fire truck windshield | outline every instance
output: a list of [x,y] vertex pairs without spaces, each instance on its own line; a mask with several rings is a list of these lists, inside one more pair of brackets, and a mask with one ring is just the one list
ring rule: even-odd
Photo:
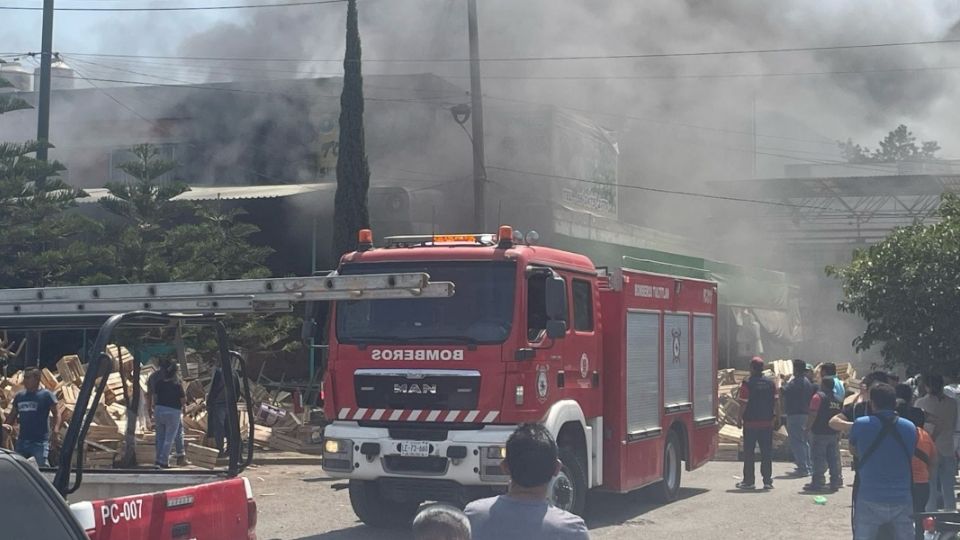
[[516,265],[511,262],[465,261],[451,262],[429,262],[358,263],[345,265],[340,274],[348,275],[382,273],[421,272],[429,273],[431,281],[452,281],[457,291],[449,298],[398,300],[363,300],[338,302],[336,312],[336,330],[339,343],[451,343],[492,344],[503,343],[510,334],[514,308]]

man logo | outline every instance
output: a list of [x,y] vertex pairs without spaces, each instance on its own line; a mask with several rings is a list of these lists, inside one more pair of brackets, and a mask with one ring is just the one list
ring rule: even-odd
[[394,384],[394,388],[393,390],[395,394],[422,394],[437,395],[437,385],[424,383],[422,384],[409,384],[404,383],[400,384]]

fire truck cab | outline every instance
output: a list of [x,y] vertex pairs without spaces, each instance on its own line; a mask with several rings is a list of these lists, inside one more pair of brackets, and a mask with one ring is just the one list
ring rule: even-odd
[[344,256],[338,272],[343,275],[425,272],[432,280],[453,281],[457,292],[450,298],[384,301],[359,299],[337,301],[330,311],[329,362],[324,384],[326,414],[333,421],[325,430],[323,469],[333,477],[348,479],[352,509],[368,525],[390,527],[407,524],[423,500],[459,503],[505,491],[508,479],[501,470],[506,440],[519,423],[538,422],[546,426],[559,443],[562,471],[551,483],[550,497],[554,505],[582,514],[590,489],[625,492],[653,484],[663,502],[677,498],[682,468],[694,469],[713,457],[717,444],[716,359],[717,286],[713,282],[620,269],[612,273],[599,269],[586,256],[536,245],[505,225],[498,234],[389,237],[384,248],[373,249],[369,231],[361,231],[361,250]]

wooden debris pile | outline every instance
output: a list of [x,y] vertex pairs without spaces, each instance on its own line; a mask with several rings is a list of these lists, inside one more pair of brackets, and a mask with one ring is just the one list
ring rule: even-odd
[[[723,369],[718,371],[718,413],[720,426],[718,450],[714,459],[720,461],[739,461],[742,450],[743,436],[742,429],[736,426],[740,411],[740,404],[737,397],[741,382],[749,376],[749,371],[732,369]],[[778,386],[785,384],[793,375],[792,360],[777,360],[768,363],[764,375],[773,379]],[[784,425],[773,433],[774,455],[789,460],[791,455],[787,442],[787,433]],[[837,376],[850,387],[859,388],[859,382],[855,380],[856,372],[850,363],[837,364]],[[850,455],[846,448],[846,442],[844,438],[841,451],[841,457],[845,464],[850,460]],[[814,369],[816,379],[823,364],[818,364]]]

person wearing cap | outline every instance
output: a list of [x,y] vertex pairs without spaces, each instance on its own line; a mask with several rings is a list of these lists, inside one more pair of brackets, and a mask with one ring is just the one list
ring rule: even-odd
[[816,387],[806,376],[807,365],[804,361],[795,359],[793,363],[793,376],[783,389],[783,405],[785,410],[788,439],[796,469],[787,475],[796,478],[801,478],[809,476],[812,470],[812,464],[810,443],[808,435],[804,428],[808,420],[810,400],[816,392]]
[[760,467],[763,480],[763,487],[768,490],[773,488],[772,469],[772,436],[775,425],[778,390],[773,380],[763,375],[764,361],[757,356],[750,361],[750,376],[742,382],[738,394],[740,409],[738,424],[743,430],[743,480],[735,485],[739,489],[750,490],[755,488],[755,458],[754,453],[755,447],[759,446],[761,463]]

